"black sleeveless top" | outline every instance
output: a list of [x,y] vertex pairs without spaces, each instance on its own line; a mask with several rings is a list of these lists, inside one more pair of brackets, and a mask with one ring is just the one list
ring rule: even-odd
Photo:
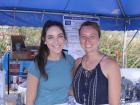
[[80,63],[78,67],[75,75],[73,81],[73,89],[75,98],[78,103],[85,105],[95,105],[106,104],[110,103],[108,101],[108,80],[104,75],[101,69],[100,64],[101,60],[94,69],[90,71],[85,70],[82,65],[82,62]]

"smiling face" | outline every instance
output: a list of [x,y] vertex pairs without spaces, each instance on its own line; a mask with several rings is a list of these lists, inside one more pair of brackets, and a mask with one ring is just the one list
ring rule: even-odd
[[64,48],[65,39],[63,31],[57,26],[53,26],[49,28],[46,33],[45,43],[48,47],[50,51],[50,54],[60,54],[61,53],[63,48]]
[[82,28],[81,26],[80,33],[80,43],[82,48],[87,52],[93,52],[98,50],[99,42],[100,38],[99,37],[98,32],[94,27],[90,26],[83,26]]

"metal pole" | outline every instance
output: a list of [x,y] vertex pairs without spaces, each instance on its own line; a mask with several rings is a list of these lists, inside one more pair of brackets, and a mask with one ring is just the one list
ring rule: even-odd
[[128,51],[124,49],[126,49],[126,46],[127,36],[126,25],[125,28],[123,40],[123,66],[121,67],[126,68],[126,51]]
[[9,68],[9,63],[10,59],[9,61],[10,57],[10,53],[8,51],[8,63],[7,61],[8,65],[7,64],[8,68],[8,76],[7,74],[8,78],[7,80],[8,84],[8,88],[7,86],[8,94],[9,95],[10,83],[10,76],[9,78],[10,74],[10,70],[9,72],[10,66]]

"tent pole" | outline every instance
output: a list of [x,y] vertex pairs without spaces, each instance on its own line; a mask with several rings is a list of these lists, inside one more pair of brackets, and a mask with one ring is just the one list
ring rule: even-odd
[[116,0],[119,8],[120,8],[121,13],[124,19],[125,19],[124,30],[123,44],[123,53],[122,51],[123,55],[123,57],[122,61],[123,59],[122,63],[123,63],[122,67],[125,68],[127,67],[127,57],[126,59],[127,55],[126,52],[128,51],[125,50],[126,48],[127,34],[127,28],[128,22],[127,21],[128,17],[125,12],[123,7],[122,2],[121,0]]
[[77,13],[71,13],[59,12],[55,11],[57,12],[53,11],[55,12],[48,11],[42,10],[44,11],[33,11],[29,10],[27,11],[23,10],[19,10],[14,8],[15,9],[8,10],[0,9],[0,12],[9,12],[22,13],[28,13],[39,14],[43,14],[41,13],[46,14],[52,14],[65,15],[63,14],[67,15],[72,14],[70,15],[81,16],[89,16],[93,17],[93,15],[96,15],[96,17],[104,18],[111,19],[123,19],[121,17],[115,16],[104,16],[91,13],[93,14],[86,14],[82,13],[84,14],[80,13],[79,14]]
[[125,50],[128,49],[129,46],[137,34],[138,34],[139,30],[137,30],[134,34],[131,40],[129,41]]
[[126,24],[125,26],[124,34],[123,41],[123,60],[122,58],[123,62],[122,60],[123,64],[122,67],[125,68],[127,67],[126,62],[126,51],[128,50],[125,50],[126,48],[127,35]]

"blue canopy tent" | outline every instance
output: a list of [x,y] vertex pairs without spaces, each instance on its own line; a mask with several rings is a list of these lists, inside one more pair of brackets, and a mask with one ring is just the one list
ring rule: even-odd
[[140,23],[139,25],[140,19],[140,8],[139,3],[140,5],[140,0],[35,0],[37,1],[31,0],[1,0],[0,3],[0,25],[19,26],[31,26],[38,27],[42,26],[44,21],[48,19],[54,19],[62,22],[62,18],[63,14],[70,14],[89,15],[95,17],[99,17],[100,19],[100,24],[102,29],[105,30],[132,30],[137,29],[137,31],[140,27]]
[[[63,22],[63,15],[66,14],[71,15],[75,14],[80,15],[87,15],[93,17],[98,17],[100,20],[100,26],[102,30],[125,30],[123,31],[130,30],[139,30],[140,26],[140,8],[139,3],[140,5],[140,0],[34,0],[1,0],[0,3],[0,25],[19,26],[26,26],[31,27],[29,26],[37,27],[41,27],[46,20],[51,19]],[[126,46],[124,46],[123,51],[123,63],[125,54]],[[125,39],[124,41],[124,45],[127,45],[125,44]],[[124,38],[124,40],[126,35],[125,33]]]

